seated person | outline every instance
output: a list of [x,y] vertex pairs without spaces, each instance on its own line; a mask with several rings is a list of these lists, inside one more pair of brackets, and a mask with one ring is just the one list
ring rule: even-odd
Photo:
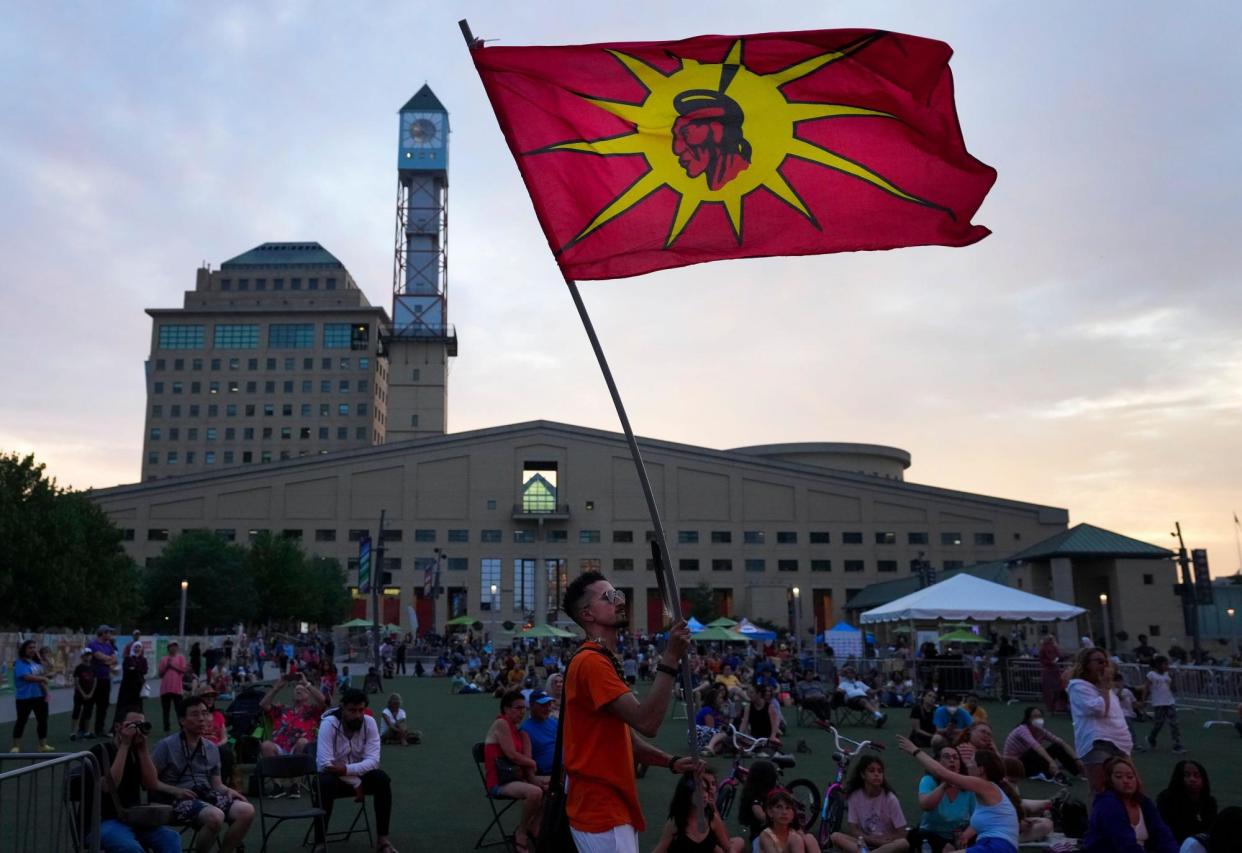
[[1179,853],[1235,853],[1237,845],[1237,840],[1242,837],[1242,807],[1227,807],[1221,810],[1206,832],[1189,836],[1182,844]]
[[935,690],[928,689],[923,691],[918,702],[911,709],[912,730],[909,739],[918,746],[925,749],[933,746],[933,742],[938,733],[934,723],[934,718],[937,708],[937,698]]
[[[758,759],[752,763],[749,774],[742,787],[738,817],[739,823],[747,829],[751,850],[758,850],[764,830],[771,823],[767,805],[770,795],[784,791],[779,786],[779,771],[774,763],[765,759]],[[800,831],[800,827],[792,826],[788,846],[813,853],[819,853],[820,849],[814,835]]]
[[210,719],[204,727],[202,736],[216,745],[220,753],[222,779],[233,782],[234,752],[228,738],[227,724],[223,713],[216,708],[217,695],[208,684],[200,684],[195,694],[203,698],[205,706],[211,715]]
[[970,713],[974,722],[988,722],[988,712],[980,704],[979,696],[975,693],[971,692],[966,695],[963,700],[963,708]]
[[727,687],[716,684],[707,696],[695,717],[697,744],[700,752],[706,755],[718,754],[727,741],[723,730],[729,721],[723,716],[722,708],[727,700]]
[[410,732],[407,727],[407,714],[403,708],[400,693],[391,693],[385,706],[381,711],[380,724],[380,733],[381,743],[398,744],[404,746],[412,744],[418,744],[421,740],[421,732]]
[[541,817],[543,787],[535,779],[537,764],[533,758],[530,737],[517,728],[525,715],[526,703],[520,691],[510,690],[503,695],[500,702],[500,713],[490,726],[484,742],[484,758],[485,780],[489,796],[523,800],[523,815],[515,834],[515,843],[520,850],[528,848],[529,839],[537,833]]
[[907,824],[898,799],[886,781],[883,761],[876,755],[862,755],[852,766],[844,788],[847,801],[846,829],[832,833],[831,840],[836,849],[845,853],[861,853],[860,839],[872,853],[904,853],[910,849],[907,837]]
[[1092,802],[1087,833],[1083,841],[1083,850],[1087,853],[1126,853],[1144,851],[1151,853],[1177,853],[1179,847],[1154,802],[1143,793],[1138,774],[1130,758],[1117,756],[1110,758],[1104,763],[1104,790],[1096,796]]
[[933,721],[936,731],[932,745],[933,749],[958,743],[963,732],[968,732],[973,723],[973,718],[970,713],[960,706],[960,696],[951,696],[946,699],[945,703],[937,708],[934,714]]
[[[160,782],[147,747],[147,732],[151,729],[140,709],[119,708],[114,726],[113,741],[97,743],[90,749],[101,771],[103,790],[100,794],[99,840],[102,853],[128,853],[135,850],[148,849],[156,853],[182,853],[181,840],[177,832],[168,826],[148,828],[131,827],[120,819],[110,789],[115,779],[117,797],[123,809],[141,805],[140,788],[172,798],[193,793]],[[81,777],[81,800],[84,826],[93,826],[94,780],[92,774],[83,773]]]
[[890,676],[884,688],[883,694],[884,702],[888,707],[907,707],[913,704],[913,682],[904,670],[895,670]]
[[873,717],[877,728],[882,727],[887,719],[886,715],[880,711],[880,707],[874,696],[874,691],[863,682],[859,680],[853,667],[848,665],[842,669],[838,689],[843,695],[844,703],[849,707],[869,712]]
[[772,701],[772,687],[755,687],[750,688],[747,704],[743,707],[742,731],[756,738],[767,738],[771,746],[778,751],[782,745],[780,734],[780,717],[777,704]]
[[784,788],[776,788],[770,792],[765,801],[765,812],[767,819],[767,825],[760,834],[757,847],[758,853],[803,853],[812,848],[808,845],[814,841],[809,834],[800,831],[797,824],[797,800]]
[[544,690],[533,690],[527,699],[529,712],[529,717],[520,725],[520,731],[527,736],[531,745],[531,756],[536,762],[535,774],[542,786],[546,788],[547,780],[551,773],[558,725],[558,721],[551,716],[555,701]]
[[1211,787],[1206,768],[1195,760],[1182,760],[1175,765],[1167,788],[1158,794],[1156,802],[1161,815],[1169,826],[1176,841],[1180,844],[1189,837],[1207,832],[1217,817],[1217,801],[1211,793]]
[[326,812],[324,820],[314,822],[315,844],[312,853],[326,852],[325,835],[335,800],[349,796],[360,803],[369,794],[373,799],[377,839],[376,850],[380,853],[397,853],[389,840],[393,796],[390,778],[380,767],[380,736],[374,717],[367,714],[368,701],[365,692],[354,688],[343,691],[340,706],[324,714],[317,735],[316,760],[320,801],[316,805]]
[[731,690],[743,687],[741,681],[734,672],[734,668],[728,664],[723,664],[720,672],[715,679],[716,682],[724,685]]
[[[669,810],[668,818],[653,853],[674,853],[680,851],[709,849],[726,853],[742,853],[746,843],[740,838],[730,838],[727,828],[714,806],[717,789],[715,776],[711,768],[705,768],[696,780],[692,777],[682,777],[677,784]],[[693,820],[694,780],[702,785],[704,809],[703,821]]]
[[[309,683],[304,674],[289,673],[265,694],[260,703],[260,708],[269,718],[272,728],[272,738],[262,743],[260,748],[262,756],[287,755],[303,751],[315,741],[320,717],[326,706],[323,696],[318,689]],[[278,695],[293,685],[293,706],[287,706],[276,702]]]
[[1047,781],[1056,780],[1068,785],[1068,775],[1081,776],[1084,770],[1074,753],[1072,747],[1046,728],[1042,710],[1034,705],[1025,709],[1023,721],[1012,730],[1005,740],[1003,755],[1007,758],[1016,758],[1022,762],[1024,777]]
[[219,752],[215,744],[203,737],[203,732],[210,724],[212,717],[201,696],[192,696],[184,701],[184,715],[181,721],[182,731],[168,736],[159,741],[153,751],[152,758],[160,783],[181,789],[173,805],[173,824],[195,827],[198,831],[197,852],[204,853],[214,849],[225,822],[231,826],[219,843],[220,850],[229,853],[236,850],[247,832],[255,814],[254,808],[241,793],[225,785],[222,780]]
[[810,711],[816,718],[816,724],[823,728],[831,724],[831,702],[830,693],[814,671],[808,669],[803,675],[802,680],[796,684],[795,693],[799,704],[804,708]]
[[382,689],[382,682],[376,667],[371,666],[364,677],[363,684],[363,689],[366,694],[378,694]]
[[[1025,771],[1020,759],[1001,756],[994,741],[991,726],[987,723],[976,723],[966,732],[959,736],[958,750],[965,768],[972,773],[976,765],[976,755],[985,752],[995,755],[1008,779],[1022,779]],[[1022,810],[1020,816],[1020,842],[1024,844],[1040,840],[1053,831],[1052,820],[1041,816],[1051,807],[1051,800],[1019,799]]]
[[[929,845],[933,853],[941,853],[947,847],[952,847],[955,841],[968,827],[977,803],[974,793],[962,789],[948,781],[937,780],[933,775],[927,774],[920,780],[918,804],[923,814],[917,829],[911,832],[908,839],[912,850],[920,850],[923,841]],[[960,756],[955,747],[944,747],[939,751],[938,759],[941,766],[955,774],[962,774],[964,770]]]

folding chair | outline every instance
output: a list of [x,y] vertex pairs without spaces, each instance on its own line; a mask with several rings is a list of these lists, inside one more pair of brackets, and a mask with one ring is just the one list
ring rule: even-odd
[[850,725],[857,726],[873,724],[873,716],[865,709],[852,707],[847,704],[843,692],[837,691],[833,695],[831,704],[834,712],[836,726]]
[[309,792],[316,794],[311,802],[318,802],[318,776],[314,756],[306,753],[288,755],[262,757],[258,759],[255,772],[260,796],[256,797],[260,819],[260,830],[262,834],[261,853],[266,850],[270,836],[283,822],[295,820],[310,820],[312,829],[316,821],[323,822],[326,814],[325,810],[312,804],[294,806],[293,801],[283,801],[278,805],[266,804],[267,781],[288,780],[293,779],[306,786]]
[[[484,764],[484,744],[480,742],[473,745],[472,753],[484,792],[493,816],[492,820],[477,839],[474,849],[504,844],[506,850],[516,853],[515,833],[504,828],[502,816],[520,801],[510,797],[492,797],[488,789]],[[490,842],[486,841],[494,827],[500,834],[500,840]],[[504,806],[498,809],[497,801],[504,801]]]

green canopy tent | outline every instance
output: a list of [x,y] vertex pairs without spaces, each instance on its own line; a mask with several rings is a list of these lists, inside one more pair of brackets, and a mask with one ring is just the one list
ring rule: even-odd
[[749,642],[749,638],[742,634],[723,627],[706,627],[703,630],[691,635],[691,642]]
[[965,630],[959,630],[940,636],[937,642],[944,643],[950,643],[955,642],[969,644],[971,643],[982,644],[990,642],[985,638]]
[[447,621],[445,624],[446,627],[469,627],[475,624],[476,620],[465,613],[463,615]]
[[516,636],[530,638],[570,638],[576,636],[574,633],[548,624],[536,624],[517,632]]
[[729,629],[735,628],[740,623],[727,617],[721,617],[707,624],[705,627],[709,628],[713,628],[717,627]]
[[372,622],[368,620],[359,618],[356,618],[340,624],[337,627],[350,629],[355,628],[365,628],[372,627]]

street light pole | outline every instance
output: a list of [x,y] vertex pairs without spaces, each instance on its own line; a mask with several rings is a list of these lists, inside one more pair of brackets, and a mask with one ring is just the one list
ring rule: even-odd
[[184,642],[185,636],[186,614],[187,600],[188,580],[182,579],[180,586],[181,590],[180,609],[179,632],[179,638]]
[[1236,635],[1235,608],[1231,607],[1226,609],[1227,616],[1229,617],[1230,629],[1229,633],[1231,649],[1230,655],[1238,653]]
[[1101,607],[1105,644],[1106,649],[1110,648],[1112,644],[1112,640],[1110,618],[1108,606],[1109,600],[1109,596],[1105,593],[1100,593],[1099,598]]
[[793,604],[795,647],[795,652],[799,664],[801,659],[801,644],[799,623],[800,621],[800,589],[796,586],[792,588]]
[[494,633],[495,611],[498,588],[496,584],[490,584],[490,595],[488,611],[489,613],[489,634]]

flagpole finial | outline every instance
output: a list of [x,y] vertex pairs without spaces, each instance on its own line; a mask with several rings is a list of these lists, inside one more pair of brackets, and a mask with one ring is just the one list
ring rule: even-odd
[[474,37],[467,20],[463,18],[458,23],[468,47],[471,49],[482,46],[481,42]]

